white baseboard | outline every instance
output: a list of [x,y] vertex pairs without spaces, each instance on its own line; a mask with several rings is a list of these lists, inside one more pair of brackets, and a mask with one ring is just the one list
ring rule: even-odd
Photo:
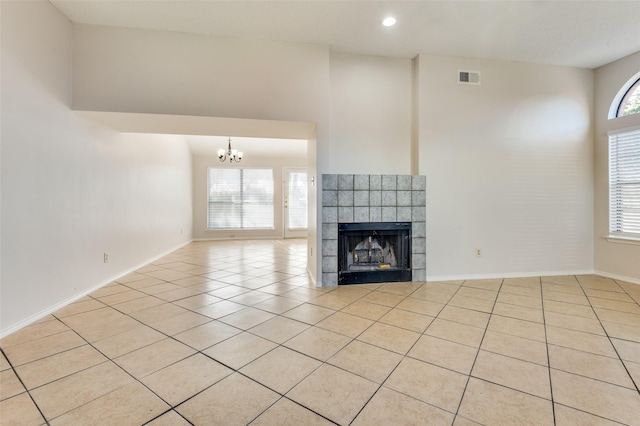
[[627,277],[602,271],[594,271],[595,274],[614,279],[640,285],[640,279],[629,277]]
[[10,334],[14,333],[20,329],[33,323],[48,315],[53,313],[69,304],[74,302],[104,286],[132,272],[189,244],[193,241],[190,240],[149,259],[133,267],[119,273],[79,293],[44,310],[32,315],[25,319],[5,329],[0,330],[0,338],[3,338]]
[[581,270],[573,271],[548,271],[526,272],[478,274],[454,275],[427,275],[427,281],[452,281],[465,280],[488,279],[515,278],[537,277],[546,276],[578,275],[596,274],[595,270]]
[[233,241],[262,240],[279,240],[285,238],[282,236],[237,236],[232,238],[228,237],[222,237],[216,238],[212,237],[202,238],[195,238],[192,240],[193,242],[214,241]]
[[[574,270],[568,271],[564,270],[562,271],[552,271],[530,272],[512,273],[490,274],[477,274],[455,275],[447,275],[433,276],[427,275],[427,282],[442,281],[454,281],[467,280],[490,279],[515,278],[540,277],[549,276],[584,275],[598,275],[635,284],[640,285],[640,279],[633,278],[596,270]],[[317,282],[307,268],[308,275],[316,287],[321,287],[324,285],[320,282]]]
[[313,284],[314,287],[319,287],[323,286],[320,284],[319,286],[316,277],[312,274],[309,268],[307,266],[306,272],[307,270],[307,274]]

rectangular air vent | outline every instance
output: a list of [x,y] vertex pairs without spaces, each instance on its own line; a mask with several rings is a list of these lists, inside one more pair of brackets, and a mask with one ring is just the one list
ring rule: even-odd
[[480,71],[458,70],[458,84],[465,84],[480,85]]

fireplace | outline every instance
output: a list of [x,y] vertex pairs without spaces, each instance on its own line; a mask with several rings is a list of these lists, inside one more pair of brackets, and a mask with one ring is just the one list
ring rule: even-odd
[[338,284],[353,284],[408,281],[412,281],[411,260],[411,232],[412,224],[408,222],[369,222],[365,223],[338,223]]
[[[357,267],[351,266],[352,277],[362,280],[370,271],[379,276],[378,272],[385,272],[385,281],[404,280],[422,283],[426,278],[426,176],[396,175],[324,174],[322,178],[322,207],[321,220],[322,224],[321,279],[321,286],[333,286],[346,283],[347,275],[339,280],[339,270],[347,273],[348,260],[341,264],[339,245],[339,226],[368,226],[383,223],[390,224],[409,223],[407,246],[397,243],[393,248],[395,257],[399,259],[397,251],[402,250],[408,254],[407,265],[400,264],[405,271],[403,278],[393,278],[394,274],[399,274],[388,260],[373,264],[367,259],[368,264],[363,262],[359,255],[358,262],[354,262],[353,251],[358,243],[365,241],[368,257],[368,234],[363,236],[350,247],[348,242],[342,241],[347,246],[345,256],[351,251],[352,261],[351,265],[358,263]],[[375,236],[375,248],[390,250],[391,244],[379,236],[390,229],[375,230],[377,236],[372,234],[372,255],[375,261],[380,252],[373,253]]]

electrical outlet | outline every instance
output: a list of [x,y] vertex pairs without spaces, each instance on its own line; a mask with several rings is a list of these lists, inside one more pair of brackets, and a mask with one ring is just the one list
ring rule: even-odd
[[309,246],[310,256],[313,256],[313,247],[311,246]]
[[109,259],[109,257],[108,253],[104,253],[103,255],[103,259],[104,263],[108,263]]
[[476,258],[477,257],[481,257],[481,249],[479,248],[478,247],[475,251]]
[[181,228],[180,233],[181,234],[183,234],[183,228]]

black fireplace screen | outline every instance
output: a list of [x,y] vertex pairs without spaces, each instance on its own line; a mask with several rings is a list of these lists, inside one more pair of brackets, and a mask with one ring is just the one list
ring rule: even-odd
[[338,225],[338,284],[348,284],[411,281],[411,222],[377,222],[375,223],[346,223]]

